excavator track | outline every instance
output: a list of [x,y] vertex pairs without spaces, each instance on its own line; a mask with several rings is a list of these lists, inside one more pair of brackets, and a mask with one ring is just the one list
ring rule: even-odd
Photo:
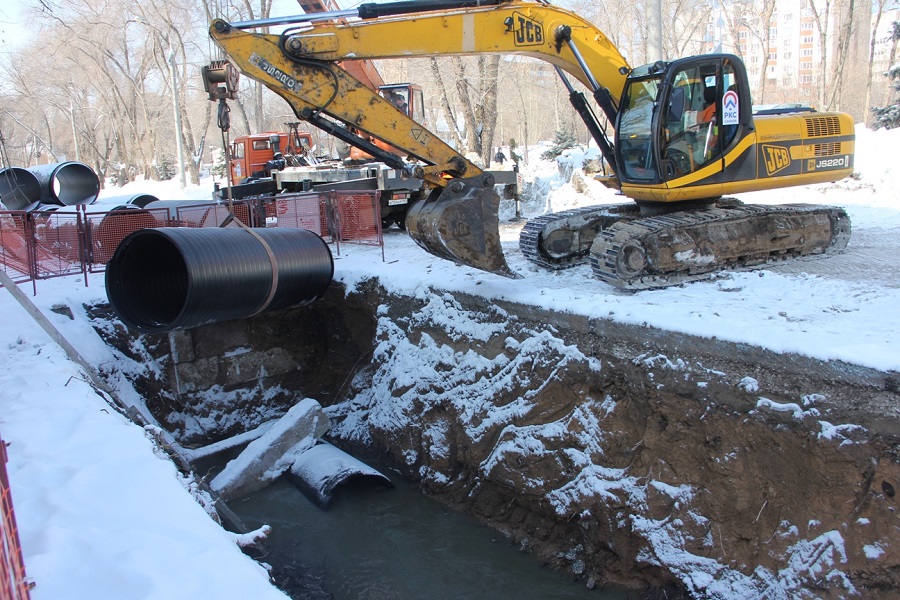
[[639,207],[634,203],[628,203],[597,207],[593,206],[579,208],[548,214],[529,220],[520,233],[519,247],[526,259],[543,267],[556,270],[568,268],[589,262],[590,249],[597,234],[601,231],[624,219],[631,219],[639,217]]
[[815,205],[725,205],[706,210],[677,212],[665,215],[621,221],[599,232],[590,251],[590,260],[594,275],[617,288],[634,291],[661,288],[709,278],[720,271],[758,268],[777,261],[838,253],[846,247],[850,236],[850,220],[843,208]]

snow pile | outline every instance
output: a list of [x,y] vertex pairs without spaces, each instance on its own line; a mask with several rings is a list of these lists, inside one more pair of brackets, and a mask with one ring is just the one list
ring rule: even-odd
[[[85,381],[86,377],[34,323],[5,290],[1,290],[0,331],[0,361],[6,368],[0,370],[0,434],[9,445],[7,465],[28,577],[37,584],[30,594],[33,600],[69,598],[117,599],[286,598],[269,583],[266,571],[240,551],[233,538],[212,519],[186,489],[173,463],[157,452],[149,434],[120,415]],[[109,368],[117,359],[90,330],[80,304],[103,293],[102,282],[95,279],[89,289],[76,277],[41,283],[36,302],[91,363]],[[62,302],[73,308],[75,321],[49,310]]]

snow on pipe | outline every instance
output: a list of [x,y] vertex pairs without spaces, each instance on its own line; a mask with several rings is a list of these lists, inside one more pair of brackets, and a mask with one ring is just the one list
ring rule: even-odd
[[259,313],[312,303],[324,294],[333,278],[334,262],[328,245],[316,234],[304,229],[176,228],[159,228],[134,231],[119,244],[106,268],[106,290],[112,308],[126,325],[144,333],[160,333],[253,316]]
[[97,198],[100,190],[99,179],[95,172],[88,166],[79,162],[70,161],[36,166],[27,169],[38,179],[41,190],[41,201],[46,204],[52,204],[64,206],[85,205],[93,203]]
[[287,473],[288,479],[322,509],[327,509],[336,490],[351,481],[363,482],[393,488],[392,482],[380,472],[330,444],[322,441],[299,455]]
[[122,205],[126,205],[135,206],[139,208],[145,208],[150,202],[158,202],[159,198],[151,194],[137,193],[139,194],[124,195],[109,197],[105,197],[103,200],[104,203],[114,203]]
[[33,209],[39,205],[42,193],[40,184],[37,177],[29,170],[17,167],[7,167],[0,170],[0,201],[7,210],[21,210],[28,211]]

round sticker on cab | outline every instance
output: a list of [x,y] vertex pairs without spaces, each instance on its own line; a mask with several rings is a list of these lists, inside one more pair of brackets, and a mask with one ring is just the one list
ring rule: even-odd
[[723,97],[723,125],[739,125],[739,98],[737,92],[733,90],[728,90]]

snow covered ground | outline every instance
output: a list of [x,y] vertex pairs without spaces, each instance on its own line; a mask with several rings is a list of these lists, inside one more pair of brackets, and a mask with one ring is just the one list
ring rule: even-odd
[[[84,380],[84,376],[8,294],[0,292],[0,434],[9,445],[9,473],[29,579],[35,582],[32,599],[104,598],[230,599],[286,597],[268,583],[265,570],[239,552],[234,537],[219,527],[193,498],[172,464],[156,454],[148,435],[112,410]],[[501,231],[509,263],[524,278],[513,281],[461,267],[428,255],[396,229],[386,234],[383,262],[380,249],[345,244],[336,258],[336,279],[351,287],[373,276],[391,291],[425,296],[433,286],[575,313],[756,345],[778,352],[793,352],[825,360],[839,360],[881,370],[900,370],[900,311],[900,175],[893,152],[900,146],[900,132],[858,130],[856,168],[860,177],[835,184],[743,195],[749,203],[809,202],[845,206],[853,223],[853,237],[844,255],[731,275],[678,288],[629,295],[591,278],[588,266],[551,274],[529,264],[517,252],[517,225],[504,222]],[[81,305],[105,299],[102,275],[93,275],[86,286],[81,276],[38,282],[35,303],[93,365],[105,365],[117,359],[88,326]],[[556,165],[533,160],[525,176],[544,191],[526,205],[526,216],[548,203],[554,211],[594,202],[618,202],[622,200],[593,184],[584,195],[555,175]],[[165,199],[208,198],[211,184],[180,191],[173,182],[133,184],[122,190],[105,190],[103,197],[144,191]],[[74,319],[50,310],[61,303],[72,308]],[[124,384],[118,391],[132,403],[140,400]]]

